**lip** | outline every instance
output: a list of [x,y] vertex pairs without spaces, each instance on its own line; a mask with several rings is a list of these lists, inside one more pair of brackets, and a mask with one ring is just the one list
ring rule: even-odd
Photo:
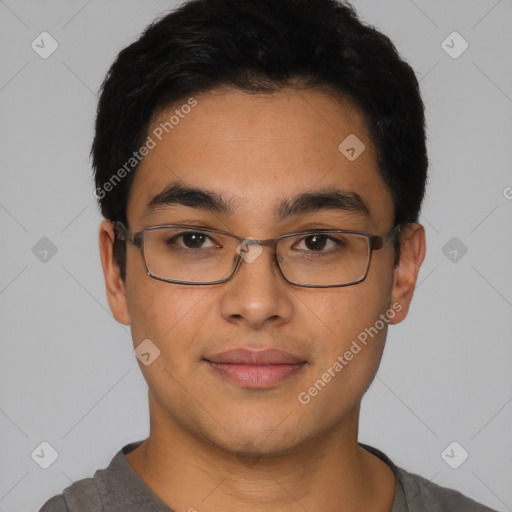
[[251,350],[243,348],[227,350],[204,359],[208,365],[221,377],[231,383],[244,388],[253,389],[266,389],[271,388],[291,378],[302,371],[307,364],[306,360],[288,352],[277,349]]

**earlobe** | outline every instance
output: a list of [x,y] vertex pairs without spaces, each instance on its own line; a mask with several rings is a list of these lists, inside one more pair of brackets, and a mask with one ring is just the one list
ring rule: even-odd
[[400,323],[407,315],[414,293],[420,268],[425,256],[426,249],[425,232],[424,227],[420,224],[409,224],[405,226],[401,235],[401,249],[399,262],[395,269],[394,276],[394,281],[391,299],[392,304],[400,304],[401,308],[390,322],[392,324]]
[[119,269],[114,257],[114,241],[115,237],[113,229],[113,222],[105,220],[100,224],[99,233],[99,243],[101,262],[104,275],[107,297],[112,314],[117,321],[129,326],[131,322],[128,310],[125,292],[125,286],[120,276]]

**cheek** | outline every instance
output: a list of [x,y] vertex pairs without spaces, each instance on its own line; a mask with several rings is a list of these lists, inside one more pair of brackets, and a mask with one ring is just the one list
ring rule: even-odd
[[325,379],[333,382],[331,388],[355,387],[361,392],[367,388],[374,376],[381,358],[388,326],[395,313],[390,307],[388,293],[366,281],[360,284],[316,297],[304,298],[303,301],[311,312],[309,325],[318,324],[315,354],[316,353],[318,363],[313,370],[316,377],[320,378],[327,372],[335,374],[336,378],[329,379],[329,375],[325,375]]
[[197,332],[200,328],[202,315],[203,299],[209,290],[205,288],[177,285],[154,280],[145,275],[138,282],[132,281],[132,286],[127,287],[127,302],[132,321],[131,326],[134,346],[147,338],[151,339],[163,353],[169,352],[172,347],[175,357],[179,357],[181,344],[191,348]]
[[[311,420],[311,428],[318,428],[313,423],[320,417],[322,422],[327,426],[339,421],[341,417],[356,407],[374,379],[381,360],[388,326],[393,315],[385,315],[390,309],[384,297],[375,288],[373,293],[366,293],[363,287],[357,291],[355,286],[349,295],[348,289],[335,299],[316,304],[316,309],[330,327],[325,336],[320,336],[317,340],[317,362],[312,369],[311,378],[304,382],[297,397],[300,403],[307,407],[311,414],[305,416],[306,423]],[[381,315],[388,319],[383,321]]]
[[147,366],[139,360],[139,367],[150,389],[160,401],[173,400],[181,405],[182,383],[193,383],[193,377],[198,368],[201,355],[199,344],[202,323],[201,319],[206,318],[207,313],[204,309],[204,296],[208,293],[207,289],[189,287],[185,289],[179,285],[174,285],[147,278],[150,282],[140,286],[129,297],[129,305],[132,321],[131,325],[133,342],[135,348],[144,340],[149,339],[159,350],[153,349],[158,355]]
[[375,282],[368,278],[363,283],[347,287],[335,289],[316,294],[302,295],[301,300],[306,307],[304,313],[310,317],[310,322],[318,323],[318,328],[334,341],[327,345],[344,345],[348,339],[356,336],[364,329],[372,325],[379,318],[379,314],[385,312],[389,307],[391,287]]

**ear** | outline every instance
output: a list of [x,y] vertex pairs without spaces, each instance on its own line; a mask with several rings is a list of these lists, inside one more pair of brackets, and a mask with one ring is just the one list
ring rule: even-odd
[[396,314],[392,320],[391,318],[389,323],[394,324],[400,323],[407,315],[416,285],[418,275],[420,268],[425,256],[426,248],[425,232],[424,227],[420,224],[412,223],[404,226],[400,236],[401,244],[400,259],[395,271],[393,288],[391,296],[392,304],[398,303],[402,308],[396,308]]
[[113,222],[105,220],[100,224],[99,233],[99,242],[101,262],[103,270],[106,288],[107,297],[111,311],[115,319],[121,323],[128,325],[131,323],[126,300],[124,284],[120,276],[120,270],[114,258],[114,240],[115,238]]

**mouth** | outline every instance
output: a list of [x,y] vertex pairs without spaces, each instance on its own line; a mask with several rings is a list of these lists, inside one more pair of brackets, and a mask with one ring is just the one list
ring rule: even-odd
[[218,376],[237,386],[249,389],[268,389],[294,377],[306,367],[307,361],[293,354],[277,349],[268,349],[256,351],[247,349],[234,349],[203,359]]

